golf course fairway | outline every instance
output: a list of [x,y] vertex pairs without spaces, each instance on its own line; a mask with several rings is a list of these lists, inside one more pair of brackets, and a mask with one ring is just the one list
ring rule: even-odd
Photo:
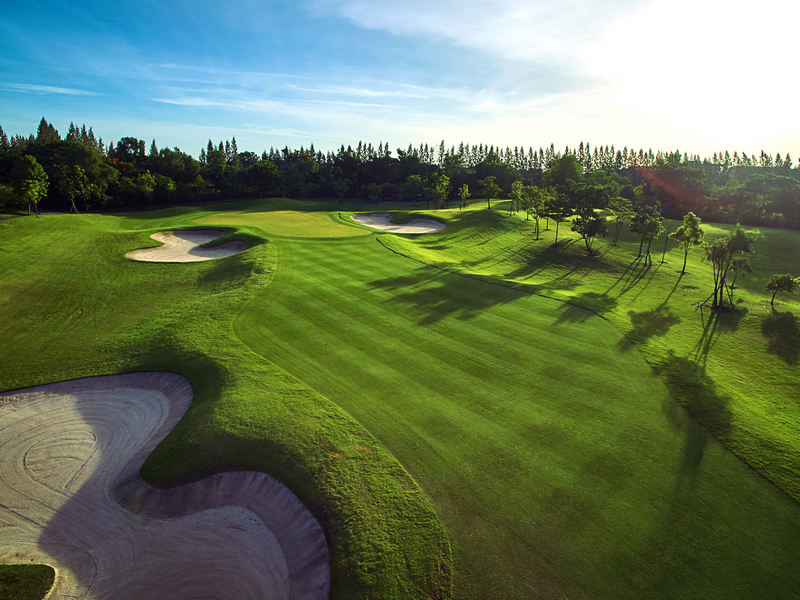
[[[768,371],[752,393],[756,400],[775,394],[770,378],[791,376],[791,341],[768,354],[758,343],[737,351],[737,336],[762,336],[761,320],[707,332],[686,315],[703,316],[684,305],[703,293],[702,282],[635,265],[635,240],[623,237],[619,249],[597,243],[602,255],[589,258],[572,251],[568,231],[566,244],[552,246],[552,232],[537,246],[524,219],[479,202],[466,211],[435,211],[446,230],[415,237],[373,232],[354,224],[339,205],[275,199],[124,215],[68,215],[0,221],[3,269],[0,273],[0,334],[5,352],[0,372],[0,391],[91,376],[139,372],[173,373],[187,379],[195,393],[190,410],[143,464],[142,478],[156,487],[170,488],[232,470],[262,471],[284,483],[318,519],[331,549],[331,598],[520,599],[714,599],[791,598],[800,593],[800,505],[728,449],[738,430],[705,425],[715,395],[698,395],[657,361],[674,353],[673,365],[689,364],[697,339],[707,340],[706,364],[712,375],[741,351],[766,355]],[[243,242],[248,250],[218,260],[180,264],[143,263],[124,258],[128,251],[153,246],[152,233],[195,228],[224,230],[220,243]],[[737,292],[750,306],[759,300],[756,280]],[[740,424],[746,422],[746,393],[731,402]],[[403,220],[431,213],[392,210]],[[690,257],[690,272],[708,268]],[[775,446],[794,443],[782,433]],[[781,314],[792,314],[795,304],[784,304]]]
[[797,505],[733,456],[684,412],[638,352],[627,352],[621,332],[606,321],[582,309],[521,291],[438,270],[385,251],[373,238],[342,243],[279,241],[277,270],[273,282],[237,315],[233,331],[249,346],[341,406],[387,446],[422,487],[449,531],[455,552],[456,598],[613,598],[746,597],[772,585],[779,596],[797,588],[798,576],[787,558],[800,527]]

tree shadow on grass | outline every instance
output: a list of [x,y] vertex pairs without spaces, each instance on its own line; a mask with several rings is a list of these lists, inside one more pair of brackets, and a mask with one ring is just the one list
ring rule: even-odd
[[[715,435],[724,437],[731,429],[732,414],[729,409],[730,397],[721,394],[717,391],[715,383],[706,373],[705,366],[689,358],[679,357],[670,351],[667,359],[655,368],[656,373],[662,378],[675,400],[688,411],[691,416]],[[676,403],[670,398],[665,400],[664,411],[671,424],[677,427],[685,420],[685,416],[681,414]]]
[[619,350],[626,351],[633,347],[633,343],[644,343],[654,336],[662,336],[666,334],[672,326],[682,321],[681,318],[673,314],[669,307],[663,305],[655,310],[639,312],[629,311],[627,312],[633,326],[619,342]]
[[718,310],[710,311],[707,315],[703,308],[699,310],[702,327],[702,331],[701,335],[693,349],[695,355],[695,359],[702,360],[704,365],[711,350],[723,333],[732,333],[738,330],[741,319],[745,317],[748,311],[746,309],[740,310]]
[[797,364],[800,357],[800,319],[793,313],[788,311],[783,313],[775,311],[765,317],[761,326],[762,336],[768,339],[767,352],[778,356],[788,364],[793,365]]
[[564,303],[561,308],[562,311],[555,323],[556,325],[567,322],[580,323],[595,315],[600,315],[614,309],[617,304],[617,299],[606,295],[594,292],[587,292],[578,295],[572,298],[569,303]]
[[559,267],[566,270],[552,281],[557,281],[566,279],[581,269],[589,267],[594,263],[586,262],[586,255],[566,252],[578,239],[569,239],[554,245],[548,246],[540,252],[536,252],[531,246],[542,243],[542,241],[530,240],[523,249],[519,250],[513,254],[522,254],[523,264],[513,271],[507,273],[506,277],[514,279],[519,278],[528,278]]
[[624,295],[635,288],[648,272],[651,268],[645,264],[644,261],[637,257],[631,261],[619,277],[606,291],[606,294],[618,287],[617,294],[618,297]]
[[367,284],[370,288],[397,292],[386,302],[407,306],[412,312],[420,317],[419,325],[427,325],[435,323],[450,317],[466,320],[477,316],[487,309],[532,296],[529,292],[490,283],[440,270],[434,267],[424,266],[407,275],[373,281]]

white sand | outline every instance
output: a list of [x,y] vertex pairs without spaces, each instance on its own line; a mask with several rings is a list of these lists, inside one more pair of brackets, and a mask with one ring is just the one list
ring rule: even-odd
[[146,485],[138,475],[142,463],[159,441],[175,426],[191,403],[192,390],[185,378],[158,372],[83,379],[0,394],[0,563],[46,563],[56,568],[56,581],[47,598],[116,599],[327,599],[329,588],[328,550],[322,531],[313,516],[287,488],[266,474],[248,472],[224,473],[196,483],[169,490],[159,490]]
[[136,260],[151,262],[192,262],[210,260],[229,256],[246,250],[246,244],[241,241],[234,241],[211,248],[203,248],[202,245],[223,236],[225,232],[218,230],[189,230],[185,231],[168,231],[152,234],[150,238],[165,243],[159,247],[135,250],[127,253],[126,257]]
[[405,224],[395,224],[391,223],[392,213],[367,213],[363,214],[351,214],[351,218],[358,223],[372,228],[394,233],[414,234],[435,233],[442,232],[445,228],[445,224],[435,220],[420,218],[414,218]]

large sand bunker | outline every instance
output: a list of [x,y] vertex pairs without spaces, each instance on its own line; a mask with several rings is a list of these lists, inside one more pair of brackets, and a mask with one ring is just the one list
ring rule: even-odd
[[351,218],[358,223],[373,228],[393,233],[413,234],[436,233],[443,231],[445,228],[445,224],[435,220],[420,218],[414,218],[405,224],[395,224],[391,223],[392,213],[369,213],[365,214],[351,214]]
[[234,241],[211,248],[205,248],[201,246],[222,236],[226,233],[219,230],[188,230],[184,231],[167,231],[151,234],[150,238],[165,243],[159,247],[135,250],[127,253],[126,257],[136,260],[151,262],[194,262],[226,257],[246,250],[246,244],[241,241]]
[[327,548],[323,533],[313,516],[287,488],[266,474],[247,472],[223,473],[199,482],[168,490],[153,489],[139,478],[139,469],[150,452],[177,423],[191,403],[192,389],[183,377],[159,372],[83,379],[0,394],[0,563],[45,563],[56,568],[56,580],[47,598],[114,599],[323,599],[329,596],[329,572]]

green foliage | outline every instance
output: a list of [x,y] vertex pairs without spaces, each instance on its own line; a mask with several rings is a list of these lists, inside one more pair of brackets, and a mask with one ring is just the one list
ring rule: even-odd
[[553,187],[558,186],[566,187],[569,181],[576,182],[581,182],[583,179],[583,173],[582,168],[575,156],[568,155],[558,159],[554,159],[551,163],[549,168],[544,175],[543,181],[544,185]]
[[684,249],[684,261],[681,274],[685,273],[686,264],[688,255],[689,248],[692,246],[702,245],[704,237],[704,232],[700,225],[701,221],[694,213],[690,212],[683,217],[683,224],[674,232],[669,235],[669,238],[681,244]]
[[466,205],[466,200],[470,197],[470,193],[469,188],[467,184],[464,184],[459,188],[457,193],[463,205]]
[[38,201],[46,194],[48,186],[48,177],[41,165],[37,162],[36,158],[30,155],[25,155],[16,162],[14,169],[11,174],[11,182],[15,194],[21,199],[22,203],[27,203],[29,207],[29,214],[31,202],[35,206],[38,217]]
[[502,191],[499,185],[497,185],[495,176],[490,176],[478,181],[479,194],[485,196],[487,199],[487,208],[491,210],[491,199],[499,196]]
[[772,275],[766,284],[765,290],[773,293],[769,304],[774,307],[774,300],[775,296],[779,291],[790,293],[796,290],[800,284],[799,278],[794,278],[788,274],[781,274],[777,275]]
[[712,264],[712,272],[714,283],[714,291],[712,297],[712,309],[723,309],[724,295],[726,287],[726,278],[733,260],[737,258],[745,257],[754,251],[757,236],[745,232],[741,227],[737,226],[736,230],[728,236],[705,246],[705,259]]

